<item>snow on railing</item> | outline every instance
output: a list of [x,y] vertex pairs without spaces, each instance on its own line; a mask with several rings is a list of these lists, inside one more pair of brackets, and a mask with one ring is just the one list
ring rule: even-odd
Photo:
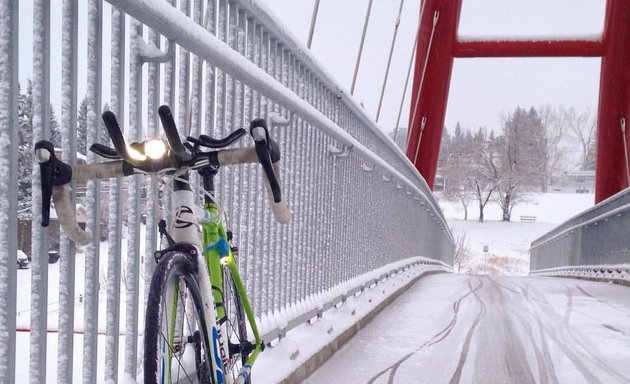
[[[80,377],[83,382],[118,382],[122,374],[133,379],[139,378],[143,304],[154,265],[152,254],[160,245],[154,228],[157,220],[157,185],[142,177],[88,183],[79,202],[86,206],[88,228],[95,234],[93,243],[79,251],[62,235],[59,264],[47,265],[50,234],[39,226],[38,166],[34,168],[32,222],[31,270],[16,272],[18,187],[17,176],[18,108],[18,55],[22,50],[34,51],[33,78],[33,142],[49,137],[49,107],[61,105],[61,157],[74,163],[79,146],[77,126],[87,124],[88,142],[104,142],[100,116],[106,105],[117,114],[130,141],[160,134],[156,110],[162,102],[171,106],[182,134],[223,136],[258,116],[271,120],[271,133],[283,150],[283,184],[293,223],[282,226],[275,223],[263,200],[260,169],[251,166],[223,170],[217,181],[219,199],[226,207],[229,223],[240,250],[240,268],[267,341],[271,341],[348,297],[405,268],[448,270],[452,260],[453,238],[427,185],[405,156],[319,64],[313,55],[255,0],[104,1],[91,0],[82,8],[77,0],[64,0],[61,14],[50,11],[50,1],[35,0],[34,45],[27,47],[19,40],[18,7],[15,0],[0,0],[0,48],[9,55],[0,55],[0,173],[0,371],[0,383],[29,378],[31,382],[72,382]],[[53,41],[52,51],[61,51],[61,57],[48,55],[52,25],[62,25],[62,50]],[[50,69],[61,68],[61,90],[51,87],[57,76]],[[82,123],[77,120],[79,99],[87,100]],[[88,162],[98,161],[94,154],[88,154]],[[16,327],[30,332],[14,333]]]
[[622,271],[627,271],[627,265],[630,259],[630,238],[627,233],[630,226],[630,190],[626,189],[574,217],[532,242],[530,269],[530,274],[558,276],[573,276],[593,278],[607,280],[627,280],[627,275]]
[[539,276],[564,277],[610,282],[630,286],[630,264],[614,264],[612,265],[581,265],[543,269],[530,272],[530,275]]

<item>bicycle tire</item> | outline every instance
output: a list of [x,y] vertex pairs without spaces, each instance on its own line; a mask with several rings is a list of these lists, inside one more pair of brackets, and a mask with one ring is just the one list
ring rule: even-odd
[[194,265],[191,261],[190,256],[180,252],[169,252],[162,257],[155,270],[150,287],[145,318],[144,359],[144,384],[169,383],[178,383],[176,382],[211,384],[213,380],[210,348],[213,340],[206,327],[205,316],[202,307],[201,295],[194,271]]
[[[248,358],[251,353],[253,346],[248,340],[247,324],[247,320],[242,302],[237,290],[228,266],[222,267],[223,279],[223,304],[225,312],[225,316],[221,323],[221,331],[227,333],[223,336],[229,343],[230,359],[224,363],[224,373],[225,377],[231,379],[233,383],[239,374],[241,369],[246,363]],[[245,384],[250,384],[251,380],[249,377]]]

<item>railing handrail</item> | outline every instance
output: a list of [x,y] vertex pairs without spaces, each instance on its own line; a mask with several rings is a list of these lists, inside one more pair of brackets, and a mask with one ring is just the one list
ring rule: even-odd
[[[625,210],[630,209],[630,189],[625,189],[578,214],[575,215],[569,219],[538,238],[532,241],[531,248],[536,247],[566,232],[585,225],[589,222],[605,219],[613,210],[616,212],[620,209],[625,207]],[[615,207],[608,210],[609,205],[620,205]],[[624,204],[623,199],[628,198],[628,202]],[[600,213],[603,209],[608,212]]]
[[[364,158],[375,163],[430,202],[442,223],[448,236],[452,238],[444,216],[431,195],[425,181],[422,185],[426,187],[425,192],[405,176],[325,116],[318,110],[302,99],[260,68],[233,50],[226,44],[200,25],[189,23],[190,18],[167,3],[147,2],[140,0],[106,0],[148,26],[160,31],[164,36],[215,65],[229,74],[238,77],[254,89],[276,100],[285,107],[296,113],[329,135],[357,152]],[[384,138],[385,136],[362,110],[357,115]],[[383,140],[389,146],[395,145],[390,139]],[[348,98],[349,105],[357,108],[356,103]],[[419,181],[424,181],[415,168],[414,169]],[[405,157],[404,162],[409,165],[409,160]],[[398,149],[395,153],[403,155]]]
[[[267,28],[273,31],[276,37],[287,47],[302,59],[310,71],[316,74],[320,80],[331,90],[337,94],[351,110],[372,132],[379,136],[382,140],[403,163],[410,172],[416,176],[417,180],[425,191],[431,193],[429,186],[416,168],[395,142],[380,129],[378,125],[367,113],[357,100],[352,96],[348,90],[340,85],[311,52],[311,50],[302,43],[289,31],[283,28],[281,22],[274,17],[273,13],[257,0],[242,0],[238,3],[258,18],[259,22]],[[441,217],[441,219],[445,224],[445,219],[438,205],[433,201],[433,207]]]

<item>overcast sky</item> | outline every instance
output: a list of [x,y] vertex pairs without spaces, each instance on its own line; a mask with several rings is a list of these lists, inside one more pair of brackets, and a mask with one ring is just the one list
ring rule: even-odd
[[[525,59],[457,59],[454,66],[445,124],[450,131],[458,120],[465,127],[475,129],[480,126],[500,131],[499,116],[513,110],[517,106],[526,107],[548,104],[596,110],[598,99],[600,58],[529,58]],[[592,38],[600,35],[603,27],[605,0],[464,0],[459,32],[463,36],[479,36],[487,38],[549,36],[556,37],[577,35]],[[321,0],[312,51],[341,84],[350,89],[361,34],[368,0]],[[364,104],[369,114],[375,116],[400,0],[374,0],[371,18],[355,94],[356,99]],[[420,0],[406,0],[380,122],[382,129],[388,132],[394,128],[400,105],[405,78],[417,28]],[[306,42],[315,0],[261,0],[302,42]],[[409,110],[407,94],[401,125],[407,126]]]
[[[516,106],[529,107],[548,103],[554,105],[561,104],[579,109],[590,108],[595,111],[597,107],[600,58],[530,58],[526,59],[459,59],[455,61],[445,124],[450,131],[459,120],[465,128],[475,129],[480,126],[500,132],[499,116],[513,110]],[[460,36],[475,36],[484,38],[536,36],[585,36],[592,38],[601,34],[606,0],[464,0],[459,30]],[[321,0],[312,51],[315,56],[344,88],[350,90],[368,0]],[[373,6],[354,98],[362,103],[370,116],[375,117],[400,0],[373,0]],[[420,0],[405,0],[392,64],[379,124],[384,132],[391,132],[395,127],[419,19]],[[306,43],[315,0],[257,0],[280,19],[299,41]],[[31,1],[20,0],[20,44],[30,48],[32,19]],[[61,49],[52,49],[53,73],[50,94],[58,95],[61,84],[59,63],[61,55]],[[32,50],[24,49],[20,51],[20,81],[30,77],[32,62]],[[61,45],[61,23],[53,23],[53,48]],[[81,69],[85,66],[86,35],[82,33],[79,56]],[[409,122],[409,88],[400,124],[405,127]],[[52,9],[53,19],[58,19],[61,11],[60,0],[56,0]],[[84,94],[85,72],[80,72],[80,94]],[[104,15],[105,23],[109,24],[110,7],[106,5]],[[85,2],[80,2],[80,14],[86,15]],[[57,97],[53,97],[56,113],[60,112]],[[85,30],[86,21],[84,16],[80,21],[80,29]],[[107,80],[103,87],[109,89]]]

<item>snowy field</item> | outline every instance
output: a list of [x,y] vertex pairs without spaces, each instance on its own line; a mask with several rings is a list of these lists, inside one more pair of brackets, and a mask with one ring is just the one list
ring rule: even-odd
[[[16,334],[16,383],[29,383],[30,326],[31,268],[17,270],[17,311],[16,326],[18,330]],[[50,383],[57,382],[57,368],[58,354],[57,350],[59,307],[59,270],[61,263],[48,264],[48,322],[46,382]],[[85,270],[84,255],[78,251],[75,260],[75,293],[74,308],[75,318],[74,363],[73,378],[74,382],[82,382],[83,346],[84,302]],[[99,381],[103,378],[104,367],[106,319],[106,281],[108,242],[102,242],[100,248],[100,270],[99,274],[101,286],[99,293],[98,363]],[[125,305],[126,289],[123,281],[121,285],[120,307],[121,309],[120,320],[121,338],[120,336],[119,367],[120,376],[122,379],[125,362],[124,339]],[[127,242],[123,239],[122,248],[122,266],[126,263],[125,256],[127,252]],[[144,248],[145,231],[142,226],[140,239],[141,253]],[[139,323],[144,324],[143,311],[139,312]],[[127,380],[124,382],[134,382]]]
[[[457,202],[447,201],[438,195],[439,203],[456,238],[465,234],[467,246],[470,256],[461,266],[461,273],[480,273],[514,275],[526,275],[529,271],[529,250],[531,242],[550,230],[594,205],[594,194],[552,193],[538,193],[529,195],[525,201],[516,205],[513,210],[510,223],[501,221],[502,213],[497,203],[489,203],[484,211],[485,218],[484,223],[478,223],[478,208],[472,204],[468,209],[468,220],[464,220],[464,210],[462,204]],[[520,221],[520,216],[537,216],[534,223]],[[488,252],[484,253],[484,246],[487,246]]]

